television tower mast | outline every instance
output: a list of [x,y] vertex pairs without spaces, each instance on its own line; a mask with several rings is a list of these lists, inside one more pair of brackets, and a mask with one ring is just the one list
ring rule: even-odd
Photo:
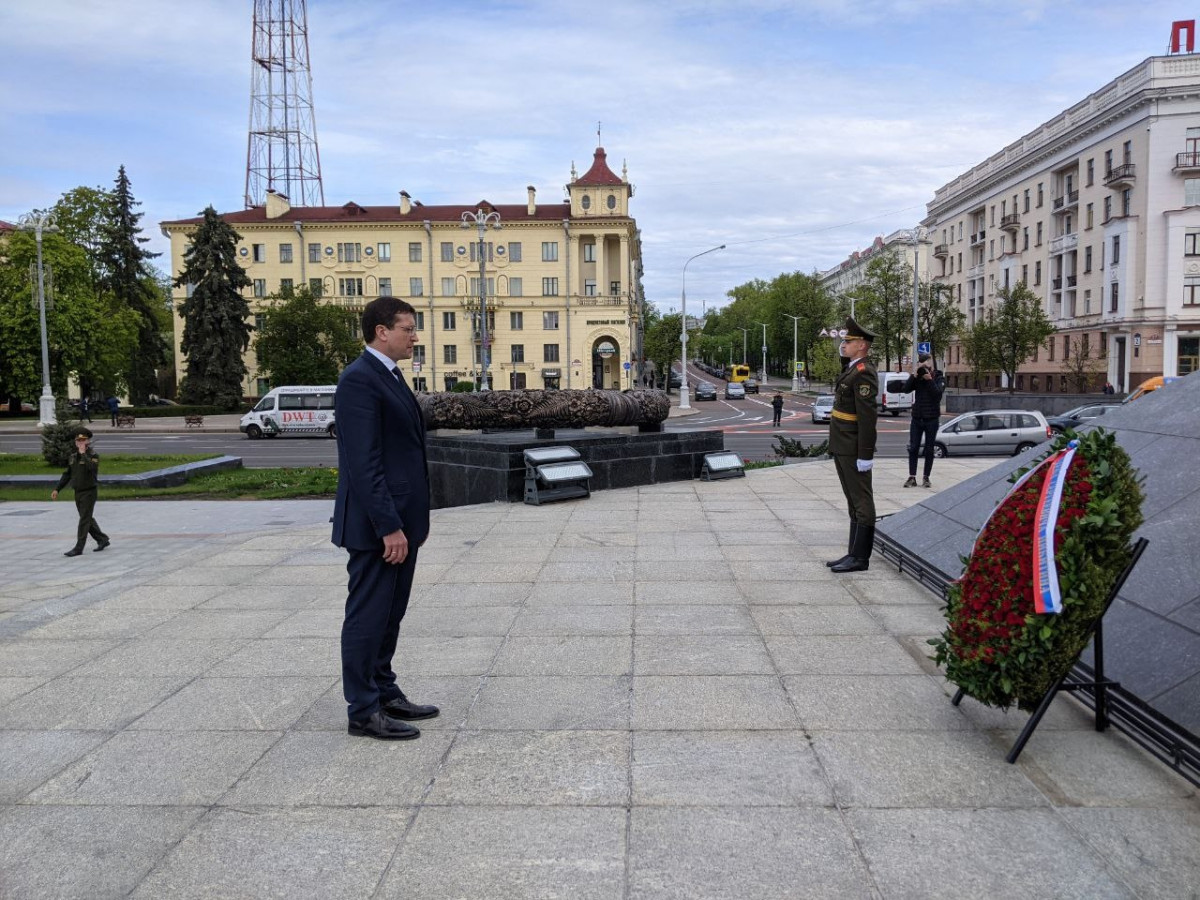
[[324,199],[314,114],[307,28],[306,0],[254,0],[251,93],[245,195],[246,207],[264,205],[267,189],[285,194],[294,206],[324,206]]

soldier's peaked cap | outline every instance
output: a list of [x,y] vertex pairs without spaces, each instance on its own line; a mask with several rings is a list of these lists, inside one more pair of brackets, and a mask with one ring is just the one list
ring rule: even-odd
[[848,316],[845,321],[846,340],[857,339],[862,339],[871,342],[876,338],[876,334],[857,323],[854,318]]

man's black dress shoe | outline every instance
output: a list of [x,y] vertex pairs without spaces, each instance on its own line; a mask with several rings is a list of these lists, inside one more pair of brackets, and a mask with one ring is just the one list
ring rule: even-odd
[[380,711],[376,711],[368,719],[360,721],[350,721],[348,725],[348,734],[355,736],[364,736],[382,740],[406,740],[418,738],[421,732],[416,728],[394,718]]
[[105,541],[94,548],[94,552],[100,552],[106,549],[110,545],[111,541]]
[[398,697],[387,701],[381,701],[381,710],[392,718],[406,720],[416,720],[436,717],[441,712],[437,706],[415,704],[402,694]]
[[74,557],[82,555],[82,551],[78,549],[72,549],[72,550],[65,552],[63,556],[70,557]]

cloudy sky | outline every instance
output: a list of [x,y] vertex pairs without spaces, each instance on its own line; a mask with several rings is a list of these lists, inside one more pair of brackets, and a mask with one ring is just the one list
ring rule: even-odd
[[[527,183],[547,202],[562,200],[572,163],[585,172],[596,144],[597,121],[614,172],[625,162],[636,191],[632,209],[643,235],[646,297],[664,309],[678,306],[684,260],[719,243],[729,247],[688,267],[688,300],[723,303],[726,290],[752,279],[828,268],[882,234],[917,223],[935,189],[1167,45],[1172,19],[1200,15],[1200,6],[1147,0],[962,2],[955,0],[541,0],[308,0],[308,20],[317,124],[326,203],[397,204],[400,189],[425,203],[524,203]],[[79,185],[110,185],[121,163],[130,175],[154,249],[166,250],[157,222],[194,215],[210,203],[222,212],[243,208],[253,0],[2,0],[0,17],[0,219],[11,220]]]

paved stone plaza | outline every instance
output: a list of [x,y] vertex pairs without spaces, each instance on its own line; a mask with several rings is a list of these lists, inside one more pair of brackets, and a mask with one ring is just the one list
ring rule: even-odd
[[[1082,708],[1060,698],[1015,767],[1002,758],[1025,717],[948,702],[952,692],[923,656],[942,619],[933,597],[877,558],[871,572],[834,577],[821,562],[844,552],[846,521],[832,463],[814,462],[748,473],[745,479],[665,484],[597,493],[589,499],[539,507],[493,504],[436,511],[398,653],[401,684],[413,699],[443,707],[416,742],[390,744],[346,736],[337,640],[344,592],[344,555],[328,542],[330,502],[104,502],[96,515],[115,543],[106,553],[65,560],[75,525],[73,504],[0,503],[0,895],[5,898],[573,898],[1187,898],[1200,892],[1200,801],[1197,790],[1114,732],[1097,735]],[[881,514],[922,500],[929,492],[901,489],[906,462],[882,459],[875,472]],[[933,477],[943,487],[1007,460],[941,460]]]

